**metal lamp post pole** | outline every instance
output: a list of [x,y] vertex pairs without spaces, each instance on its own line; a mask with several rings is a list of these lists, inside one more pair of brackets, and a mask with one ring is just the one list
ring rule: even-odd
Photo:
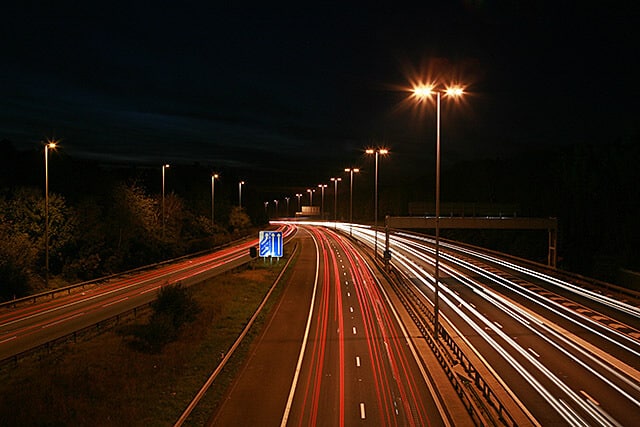
[[434,293],[434,325],[436,340],[438,340],[439,334],[439,290],[440,286],[439,279],[439,264],[440,260],[439,247],[439,239],[440,229],[439,225],[440,215],[440,121],[441,95],[440,91],[437,91],[436,106],[437,131],[436,146],[436,187],[435,192],[436,196],[435,229],[435,261],[434,278],[435,282]]
[[338,177],[339,178],[331,178],[331,181],[335,182],[334,183],[334,222],[337,223],[337,200],[338,184],[342,179]]
[[55,150],[56,146],[56,141],[48,141],[45,147],[44,155],[45,161],[45,285],[48,286],[49,280],[49,214],[48,216],[49,208],[49,190],[48,167],[48,152],[50,148]]
[[164,240],[165,234],[165,168],[169,168],[170,164],[166,164],[162,165],[162,237]]
[[217,174],[213,174],[211,177],[211,221],[212,227],[215,223],[214,218],[214,210],[215,190],[215,180],[220,176]]

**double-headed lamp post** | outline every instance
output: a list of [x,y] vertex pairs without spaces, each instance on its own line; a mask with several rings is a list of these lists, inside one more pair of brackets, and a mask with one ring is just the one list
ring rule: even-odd
[[171,166],[168,164],[163,164],[162,167],[162,237],[164,240],[165,234],[165,169],[169,168]]
[[49,209],[49,190],[48,167],[48,153],[49,149],[55,149],[57,146],[57,141],[53,140],[48,140],[45,146],[44,152],[45,168],[45,240],[45,283],[48,287],[49,277],[49,217],[48,213]]
[[329,179],[333,182],[334,182],[334,222],[338,223],[337,222],[337,201],[338,187],[338,183],[343,179],[339,177],[333,177]]
[[315,191],[315,189],[309,189],[305,190],[309,193],[310,201],[310,206],[313,206],[313,194]]
[[295,195],[297,198],[297,212],[301,212],[301,197],[304,196],[300,193],[296,193]]
[[388,154],[388,150],[383,148],[379,148],[377,149],[368,149],[364,152],[367,154],[375,154],[375,176],[374,207],[374,255],[376,259],[378,258],[377,243],[377,235],[378,213],[378,161],[379,155],[384,155]]
[[460,86],[452,86],[441,89],[436,88],[435,85],[424,85],[418,85],[413,88],[413,97],[419,102],[425,102],[431,99],[432,95],[436,94],[436,184],[435,195],[436,199],[435,214],[435,257],[434,280],[435,284],[434,289],[434,332],[437,341],[439,335],[439,264],[440,260],[439,247],[439,235],[440,229],[439,225],[440,213],[440,140],[441,96],[456,98],[461,97],[464,93],[464,89]]
[[344,172],[349,172],[350,174],[350,215],[349,219],[350,223],[350,236],[351,234],[351,223],[353,223],[353,175],[354,173],[358,173],[360,172],[359,168],[345,168]]
[[318,184],[318,187],[321,188],[321,217],[323,221],[324,219],[324,192],[325,188],[329,185],[325,184]]
[[240,181],[239,184],[239,207],[242,208],[242,187],[245,183],[244,181]]
[[215,173],[214,172],[211,176],[211,221],[212,227],[215,223],[214,218],[214,210],[215,190],[215,180],[219,178],[219,174]]

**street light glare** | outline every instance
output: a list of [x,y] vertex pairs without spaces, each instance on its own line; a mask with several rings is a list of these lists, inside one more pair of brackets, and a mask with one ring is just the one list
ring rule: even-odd
[[445,91],[446,95],[456,97],[464,95],[464,91],[463,87],[459,86],[450,86],[452,87],[447,87]]
[[418,85],[413,88],[413,96],[419,100],[424,100],[430,97],[434,92],[433,89],[435,88],[431,85]]
[[388,149],[381,149],[380,148],[379,153],[383,155],[388,154]]

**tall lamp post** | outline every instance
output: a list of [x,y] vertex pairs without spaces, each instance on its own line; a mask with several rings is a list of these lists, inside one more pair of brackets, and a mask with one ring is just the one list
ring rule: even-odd
[[436,184],[435,195],[436,199],[435,214],[435,258],[434,279],[435,283],[434,292],[434,329],[436,340],[439,338],[439,290],[440,286],[439,273],[440,253],[439,235],[440,229],[439,225],[440,215],[440,149],[441,146],[440,141],[441,134],[440,130],[441,114],[441,97],[443,94],[447,97],[457,98],[462,96],[464,92],[463,88],[459,86],[446,87],[444,90],[436,89],[434,85],[418,85],[413,88],[413,96],[419,102],[425,102],[430,99],[434,93],[436,96]]
[[309,189],[305,190],[309,193],[310,201],[310,206],[313,206],[313,192],[315,192],[315,189]]
[[324,219],[324,192],[325,188],[329,185],[325,184],[318,184],[318,187],[321,188],[321,217],[323,221]]
[[277,218],[279,215],[278,211],[279,201],[276,199],[274,199],[275,207],[275,217]]
[[162,167],[162,237],[164,240],[165,234],[165,169],[169,168],[171,166],[168,164],[163,164]]
[[354,173],[358,173],[360,172],[359,168],[345,168],[345,172],[349,172],[350,174],[350,214],[349,218],[350,226],[350,236],[352,235],[353,211],[353,175]]
[[212,227],[215,223],[214,218],[214,210],[215,190],[215,180],[219,178],[219,174],[215,173],[214,172],[211,176],[211,221]]
[[239,184],[239,207],[242,208],[242,187],[245,183],[244,181],[240,181]]
[[378,256],[377,245],[378,241],[377,236],[378,214],[378,163],[379,155],[384,155],[388,154],[388,150],[383,148],[379,148],[377,149],[367,149],[365,154],[375,154],[375,172],[374,209],[374,255],[377,260]]
[[334,182],[334,222],[338,223],[337,222],[337,202],[338,184],[342,179],[343,178],[337,177],[338,178],[332,177],[330,180]]
[[286,196],[288,197],[285,197],[286,205],[286,215],[285,215],[288,219],[289,215],[289,203],[290,197]]
[[297,212],[301,212],[301,200],[302,194],[300,193],[296,193],[297,201]]
[[49,190],[48,167],[48,153],[49,149],[55,149],[57,146],[57,141],[53,140],[48,140],[45,146],[44,154],[45,166],[45,283],[48,287],[49,279],[49,217],[48,213],[49,209]]

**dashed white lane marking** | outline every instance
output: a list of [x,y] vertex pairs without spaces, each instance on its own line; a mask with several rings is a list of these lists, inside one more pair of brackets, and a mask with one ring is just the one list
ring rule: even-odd
[[354,335],[357,334],[355,325],[353,328],[353,333]]
[[587,400],[591,401],[594,405],[599,406],[600,406],[599,402],[597,401],[587,393],[583,390],[580,390],[580,392]]
[[119,300],[103,304],[102,307],[106,307],[111,305],[119,303],[128,299],[128,297],[126,297],[119,299]]
[[0,342],[1,343],[3,343],[13,340],[17,338],[18,337],[14,335],[14,336],[7,338],[1,341]]
[[361,419],[365,419],[366,418],[365,405],[362,401],[360,404],[360,417]]
[[50,323],[42,326],[42,329],[64,322],[83,315],[86,313],[82,312],[59,320],[55,322]]
[[528,351],[532,353],[535,357],[540,358],[540,355],[531,348],[528,348]]
[[356,361],[356,366],[359,367],[361,366],[360,357],[358,356],[357,355],[355,359]]

